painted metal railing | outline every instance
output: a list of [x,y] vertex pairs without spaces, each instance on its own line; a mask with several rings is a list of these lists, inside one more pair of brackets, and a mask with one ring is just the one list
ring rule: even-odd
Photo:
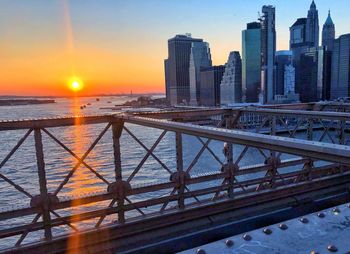
[[[73,235],[79,232],[84,232],[89,229],[98,230],[107,226],[127,225],[133,222],[161,216],[171,213],[179,213],[195,207],[207,207],[222,202],[237,200],[237,204],[247,205],[332,186],[336,183],[348,182],[350,177],[350,146],[333,144],[266,135],[235,130],[231,117],[226,118],[226,125],[228,129],[198,126],[189,124],[136,116],[115,114],[111,115],[11,121],[0,122],[0,130],[10,132],[26,130],[24,135],[0,162],[0,179],[19,192],[29,198],[26,206],[14,208],[2,207],[0,214],[0,220],[8,223],[7,227],[0,228],[0,241],[14,242],[14,248],[20,248],[31,233],[36,233],[42,241],[51,241],[63,233],[59,229],[64,226],[70,229],[64,233]],[[34,140],[33,147],[36,157],[38,181],[31,183],[39,189],[39,194],[35,195],[3,173],[2,169],[24,142],[32,136]],[[48,190],[47,171],[45,161],[45,145],[43,134],[56,143],[76,160],[74,165],[52,191]],[[80,156],[54,134],[54,129],[89,125],[104,125],[85,152]],[[60,193],[74,175],[82,166],[86,167],[94,176],[102,182],[104,190],[77,196],[61,197]],[[114,169],[112,181],[106,177],[101,170],[97,170],[86,161],[88,157],[98,144],[110,131],[111,133]],[[128,135],[129,139],[133,139],[145,152],[134,165],[134,169],[126,176],[123,171],[122,135]],[[153,170],[167,180],[148,184],[135,183],[135,179],[145,164],[151,158],[159,164]],[[174,140],[174,167],[169,167],[154,151],[169,132]],[[151,146],[147,146],[137,134],[139,128],[150,128],[160,130],[160,134]],[[187,145],[192,146],[193,139],[200,143],[200,149],[192,151],[194,156],[186,162],[184,139],[191,136],[191,141]],[[204,156],[207,152],[205,166],[218,165],[215,169],[208,172],[203,167],[194,172],[194,168]],[[210,146],[213,141],[222,144],[224,154]],[[32,179],[21,179],[21,182],[30,182]],[[16,203],[16,194],[11,202]],[[249,154],[250,159],[243,162]],[[253,158],[249,151],[254,151]],[[21,167],[19,162],[17,171]]]

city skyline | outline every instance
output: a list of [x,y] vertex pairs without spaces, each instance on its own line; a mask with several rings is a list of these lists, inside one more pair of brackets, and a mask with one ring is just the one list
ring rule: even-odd
[[[3,0],[0,5],[0,55],[0,94],[31,95],[70,95],[65,85],[70,76],[76,75],[84,81],[85,87],[81,94],[106,93],[150,92],[164,92],[164,65],[163,60],[167,54],[166,40],[177,34],[189,32],[196,38],[202,38],[209,43],[214,65],[224,64],[230,51],[241,51],[241,31],[247,28],[245,24],[256,20],[263,4],[270,4],[276,7],[277,50],[289,49],[289,28],[297,18],[306,16],[311,0],[305,0],[289,3],[278,1],[224,1],[205,1],[193,0],[184,2],[180,1],[162,1],[158,0],[146,1],[98,1],[94,0],[56,1],[47,2],[41,0],[29,3],[17,0]],[[346,26],[350,19],[345,15],[349,12],[348,2],[344,0],[333,2],[322,0],[315,1],[319,12],[320,27],[325,23],[330,8],[336,28],[336,38],[349,32]]]

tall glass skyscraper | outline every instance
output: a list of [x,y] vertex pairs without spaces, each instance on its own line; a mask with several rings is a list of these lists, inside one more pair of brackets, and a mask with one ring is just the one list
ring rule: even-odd
[[225,69],[225,65],[221,65],[219,66],[214,66],[206,68],[202,68],[200,74],[201,81],[200,84],[200,105],[205,106],[220,106],[220,86]]
[[262,103],[272,103],[274,99],[274,73],[275,61],[276,41],[275,18],[275,7],[268,5],[270,6],[262,6],[262,12],[263,14],[261,18],[261,88],[259,101]]
[[189,72],[191,51],[192,47],[192,43],[197,42],[203,42],[203,39],[198,39],[192,38],[190,34],[184,35],[176,35],[175,37],[168,40],[168,58],[165,63],[165,69],[166,81],[169,88],[169,100],[171,105],[184,104],[189,104],[190,100],[190,77]]
[[242,32],[242,94],[244,102],[258,102],[261,80],[261,24],[257,22],[247,23],[247,29]]
[[334,43],[334,47],[332,61],[332,72],[331,93],[331,99],[336,99],[340,97],[350,97],[350,34],[345,34],[336,39]]

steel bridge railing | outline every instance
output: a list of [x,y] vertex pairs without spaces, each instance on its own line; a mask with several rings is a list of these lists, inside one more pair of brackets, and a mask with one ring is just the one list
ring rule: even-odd
[[[6,222],[7,227],[0,227],[0,242],[14,243],[14,247],[4,244],[7,249],[21,248],[26,241],[51,241],[62,236],[61,227],[68,228],[63,233],[68,237],[89,230],[99,230],[109,226],[126,226],[130,223],[171,213],[177,213],[198,207],[216,206],[219,202],[236,201],[243,206],[322,188],[342,182],[347,183],[350,178],[350,146],[266,135],[235,130],[201,126],[164,120],[126,115],[107,115],[98,116],[74,117],[0,122],[0,130],[8,132],[27,131],[0,162],[0,179],[19,193],[28,198],[28,204],[21,207],[7,207],[0,209],[0,222]],[[28,138],[34,138],[33,148],[35,152],[36,170],[38,182],[34,182],[30,179],[10,179],[2,170],[8,162]],[[54,188],[48,186],[45,148],[47,137],[75,160],[73,167],[67,171]],[[103,125],[85,151],[79,155],[55,134],[55,130],[69,127],[78,128],[82,125]],[[84,193],[84,186],[77,190],[80,195],[64,197],[60,194],[71,180],[83,166],[97,179],[101,182],[103,189],[95,193]],[[101,141],[110,132],[112,158],[114,167],[108,179],[102,169],[97,169],[87,161],[88,157]],[[125,174],[123,167],[123,147],[128,145],[124,137],[133,140],[145,153],[133,161],[133,170]],[[163,181],[145,184],[135,180],[141,173],[146,162],[151,159],[155,161],[153,171],[162,176]],[[173,139],[169,146],[174,145],[171,156],[174,161],[171,167],[156,152],[157,147],[170,134],[167,139]],[[157,136],[152,145],[146,144],[138,134],[140,128],[158,129]],[[28,183],[38,190],[35,195],[25,188]],[[211,146],[214,142],[223,148],[223,155]],[[232,128],[232,119],[227,118],[227,126]],[[17,196],[14,192],[11,202],[15,204]],[[204,169],[212,167],[213,164],[215,168],[209,172]],[[193,153],[192,157],[186,156],[189,151]],[[34,238],[29,237],[32,233],[36,234]],[[198,149],[193,148],[196,141]],[[21,171],[19,163],[16,170]]]

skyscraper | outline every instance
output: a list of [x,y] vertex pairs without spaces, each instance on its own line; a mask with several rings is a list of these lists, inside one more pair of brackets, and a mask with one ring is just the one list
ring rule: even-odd
[[225,69],[225,65],[222,65],[218,66],[214,66],[206,68],[202,68],[200,74],[200,80],[201,78],[200,87],[200,104],[203,106],[220,106],[220,86]]
[[334,46],[335,34],[335,26],[332,19],[329,10],[328,16],[324,25],[323,24],[322,37],[322,46],[326,46],[326,50],[332,51]]
[[318,47],[319,45],[319,26],[318,11],[315,3],[314,0],[313,0],[311,4],[310,8],[308,12],[306,26],[306,40],[311,43],[310,44],[311,47]]
[[275,18],[275,7],[268,5],[270,6],[263,6],[262,9],[261,26],[261,89],[259,97],[259,101],[262,103],[269,103],[273,102],[274,96],[274,71],[275,61],[276,41]]
[[166,62],[165,74],[167,75],[166,79],[168,83],[169,89],[169,93],[170,101],[171,105],[182,104],[180,103],[188,104],[190,101],[190,74],[189,76],[190,59],[192,44],[194,42],[203,42],[203,39],[198,39],[192,38],[190,34],[184,35],[176,35],[175,37],[168,40],[168,58]]
[[198,105],[200,101],[200,69],[210,67],[212,64],[210,51],[209,46],[209,44],[205,42],[192,42],[191,52],[190,59],[189,76],[190,78],[190,104],[194,106]]
[[225,66],[225,71],[221,81],[220,90],[220,95],[221,105],[227,105],[235,103],[242,103],[242,64],[241,60],[240,53],[236,51],[232,51],[229,56],[228,61]]
[[285,93],[284,89],[285,79],[285,72],[286,66],[292,65],[292,53],[293,52],[284,50],[282,51],[277,51],[276,54],[275,58],[276,68],[276,82],[274,94],[277,95],[284,95]]
[[168,59],[165,59],[164,62],[165,78],[165,82],[166,98],[169,103],[170,101],[170,87],[169,72]]
[[332,61],[332,71],[331,92],[331,99],[336,99],[340,97],[350,97],[350,34],[346,34],[341,36],[335,40],[334,45]]
[[260,89],[261,81],[261,24],[257,22],[247,23],[247,29],[242,32],[242,94],[244,102],[258,102],[259,93]]

